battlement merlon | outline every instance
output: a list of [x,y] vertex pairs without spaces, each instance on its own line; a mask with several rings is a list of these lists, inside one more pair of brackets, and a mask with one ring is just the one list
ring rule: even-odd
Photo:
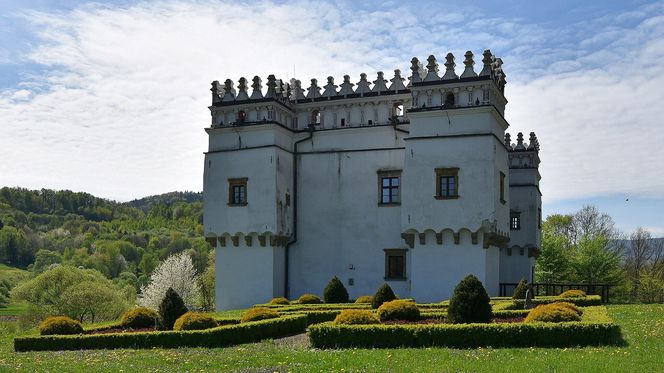
[[[314,117],[321,111],[334,105],[336,112],[328,118],[328,123],[333,120],[335,126],[357,126],[394,123],[395,117],[400,117],[397,122],[408,122],[403,117],[407,110],[430,110],[438,107],[443,108],[492,105],[503,115],[507,101],[503,95],[506,82],[501,60],[486,50],[483,55],[483,69],[479,74],[474,71],[473,52],[465,52],[464,71],[460,76],[455,73],[454,54],[448,53],[446,57],[446,72],[441,78],[438,74],[438,66],[433,55],[428,57],[427,72],[415,57],[411,61],[411,74],[407,85],[399,69],[394,70],[393,78],[386,80],[383,71],[377,72],[377,78],[371,82],[364,73],[360,74],[360,80],[355,84],[350,82],[350,75],[344,75],[341,85],[335,85],[333,76],[328,77],[326,85],[320,87],[317,79],[312,79],[305,93],[301,81],[296,79],[286,82],[272,75],[268,76],[267,92],[263,93],[261,77],[255,76],[252,81],[252,93],[248,93],[247,80],[243,77],[238,80],[237,92],[231,79],[226,79],[222,85],[219,81],[212,82],[212,104],[210,108],[212,115],[212,127],[230,125],[251,124],[275,121],[287,127],[303,129],[312,124],[319,124]],[[362,106],[357,115],[351,113],[351,107],[357,104]],[[383,110],[381,106],[387,106],[389,112],[379,116],[378,112]],[[308,111],[308,116],[299,115],[299,109]],[[365,108],[370,111],[365,115]]]
[[531,184],[538,187],[541,177],[539,170],[540,160],[539,153],[540,147],[539,142],[535,133],[531,132],[529,138],[529,143],[525,144],[523,133],[519,132],[517,135],[517,143],[511,143],[511,135],[505,132],[504,144],[508,151],[508,157],[510,172],[510,183],[523,184]]

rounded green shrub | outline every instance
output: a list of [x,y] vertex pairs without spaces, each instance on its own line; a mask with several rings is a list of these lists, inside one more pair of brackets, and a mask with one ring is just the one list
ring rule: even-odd
[[241,318],[241,323],[247,322],[256,321],[275,318],[279,318],[279,313],[272,309],[265,307],[256,307],[249,309],[244,312]]
[[41,335],[64,335],[79,334],[83,333],[83,329],[81,323],[78,321],[65,316],[52,316],[44,320],[39,326],[39,330]]
[[290,301],[286,298],[282,297],[278,297],[270,300],[269,303],[271,305],[289,305],[290,303]]
[[524,321],[527,322],[561,322],[580,321],[580,315],[571,308],[555,303],[541,305],[531,310]]
[[166,293],[159,307],[159,314],[161,318],[163,328],[167,330],[171,330],[176,320],[188,311],[188,310],[179,294],[171,288],[169,288]]
[[349,300],[349,296],[347,291],[345,287],[341,281],[335,276],[334,276],[327,285],[324,290],[324,299],[325,303],[347,303]]
[[317,296],[312,294],[311,294],[304,294],[298,298],[298,303],[301,304],[320,304],[324,302]]
[[468,275],[456,286],[448,308],[448,313],[447,320],[452,323],[488,323],[491,321],[492,313],[489,297],[484,287],[479,279],[473,275]]
[[586,297],[587,295],[584,291],[576,289],[571,289],[573,290],[568,290],[560,294],[559,296],[563,298],[579,298]]
[[334,320],[334,324],[356,325],[365,324],[379,324],[380,321],[376,314],[368,310],[350,309],[345,309],[339,313]]
[[149,308],[145,307],[138,307],[129,311],[128,311],[123,315],[121,320],[121,324],[123,328],[134,328],[132,329],[142,328],[157,327],[159,320],[159,314],[155,311]]
[[579,315],[579,316],[583,316],[583,312],[581,308],[572,303],[566,302],[555,302],[550,304],[548,304],[552,307],[556,307],[568,309],[573,311]]
[[519,282],[514,291],[512,299],[521,299],[521,300],[525,299],[527,289],[528,289],[527,285],[528,283],[523,277]]
[[213,317],[206,313],[194,312],[189,311],[178,318],[174,324],[173,330],[201,330],[213,328],[218,326],[217,322],[215,321]]
[[361,296],[356,299],[355,302],[357,304],[371,304],[373,299],[373,296],[367,295],[363,296]]
[[375,309],[379,308],[384,302],[388,302],[397,299],[394,293],[391,288],[388,284],[385,283],[379,287],[373,297],[372,302],[372,308]]
[[399,300],[392,300],[394,301],[384,302],[378,309],[378,315],[381,321],[401,320],[412,321],[418,321],[421,313],[415,303],[411,301]]

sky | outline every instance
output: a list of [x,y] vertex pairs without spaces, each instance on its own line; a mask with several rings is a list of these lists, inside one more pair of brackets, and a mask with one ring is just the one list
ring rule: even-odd
[[346,73],[356,82],[363,71],[373,80],[379,70],[389,77],[396,67],[407,75],[413,55],[424,61],[432,53],[442,62],[449,51],[457,55],[457,73],[461,74],[464,51],[473,51],[479,64],[482,51],[488,48],[505,62],[508,133],[536,131],[541,147],[543,214],[571,213],[590,203],[613,216],[618,228],[628,233],[638,226],[647,227],[655,237],[664,234],[664,1],[462,1],[401,2],[393,1],[184,1],[180,0],[91,2],[68,0],[1,0],[0,5],[0,186],[75,190],[121,201],[177,190],[202,191],[203,155],[208,142],[203,128],[210,125],[210,81],[276,75],[279,79],[322,80],[331,75],[339,82]]

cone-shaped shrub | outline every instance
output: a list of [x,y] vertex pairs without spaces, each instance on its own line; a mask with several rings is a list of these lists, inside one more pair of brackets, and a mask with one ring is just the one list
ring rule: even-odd
[[523,278],[522,278],[516,287],[513,294],[513,299],[525,299],[525,297],[527,289],[527,281]]
[[324,290],[324,303],[347,303],[349,299],[348,293],[342,282],[335,276],[334,276],[327,285]]
[[385,283],[378,288],[372,300],[372,308],[377,309],[385,302],[391,301],[396,299],[396,297],[390,286]]
[[454,292],[449,304],[447,320],[452,323],[489,323],[491,320],[492,312],[490,304],[490,299],[480,280],[473,275],[468,275],[455,287]]
[[176,320],[188,311],[181,297],[171,288],[169,288],[166,293],[159,307],[159,312],[162,322],[162,327],[167,330],[171,330]]

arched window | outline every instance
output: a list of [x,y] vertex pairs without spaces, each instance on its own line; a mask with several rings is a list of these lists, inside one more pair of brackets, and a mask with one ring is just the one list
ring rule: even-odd
[[392,117],[399,117],[403,116],[403,103],[399,102],[397,102],[393,104],[392,111]]
[[312,113],[311,119],[311,123],[315,124],[316,125],[320,125],[321,123],[321,115],[319,111],[320,110],[314,110]]
[[448,92],[446,95],[444,106],[447,107],[453,107],[455,104],[455,98],[453,93],[452,92]]
[[242,110],[238,112],[237,121],[239,123],[244,123],[246,119],[246,113]]

